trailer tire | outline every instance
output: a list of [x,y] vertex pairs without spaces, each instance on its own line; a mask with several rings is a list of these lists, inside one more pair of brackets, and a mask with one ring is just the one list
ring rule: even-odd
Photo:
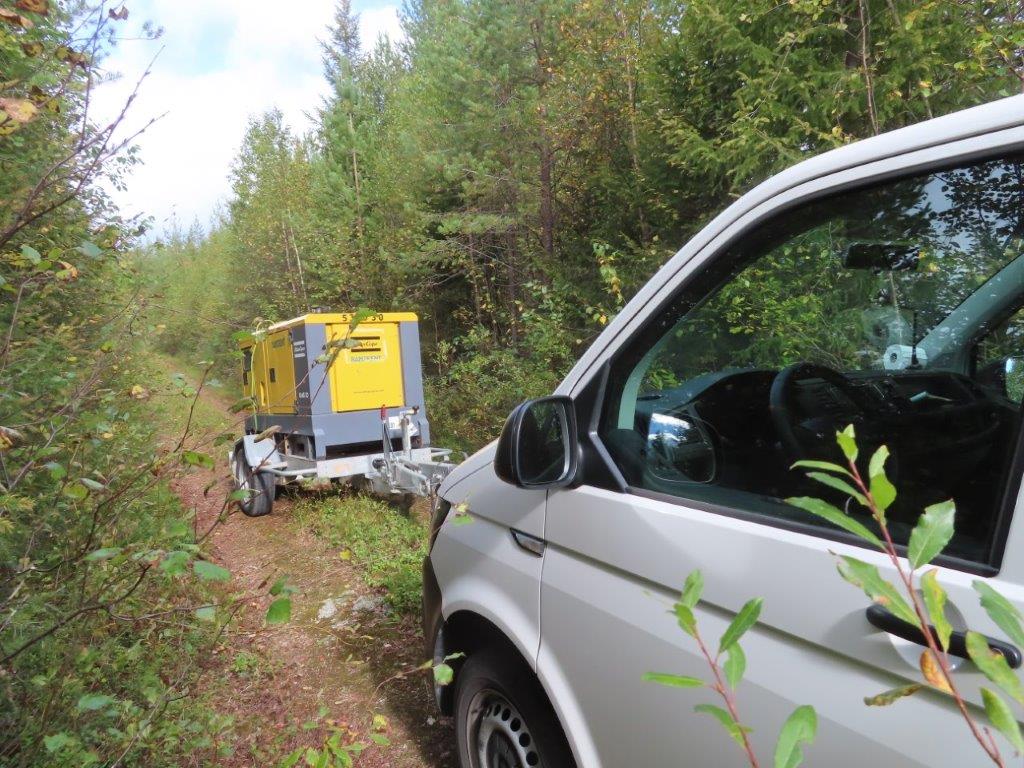
[[259,517],[269,514],[272,510],[275,493],[275,486],[273,476],[267,472],[253,471],[249,466],[246,460],[244,451],[240,446],[234,453],[234,481],[236,490],[245,490],[250,489],[255,492],[238,501],[239,508],[247,517]]

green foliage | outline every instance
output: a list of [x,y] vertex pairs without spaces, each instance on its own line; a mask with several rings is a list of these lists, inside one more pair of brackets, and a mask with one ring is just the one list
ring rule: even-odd
[[913,568],[918,568],[930,562],[943,550],[952,538],[954,531],[955,506],[952,499],[927,507],[910,535],[908,550],[908,558]]
[[413,517],[405,517],[384,502],[367,496],[355,495],[344,497],[303,497],[296,505],[294,514],[301,521],[358,565],[367,586],[383,589],[389,604],[399,613],[413,613],[419,610],[421,598],[421,565],[426,552],[427,529],[425,523]]
[[[874,534],[857,531],[841,511],[814,499],[792,499],[788,501],[850,531],[874,546],[880,546],[891,562],[906,596],[883,576],[876,566],[845,555],[839,558],[838,570],[845,580],[862,589],[870,599],[920,631],[926,646],[920,657],[920,668],[926,684],[909,684],[863,699],[867,706],[887,706],[926,687],[952,696],[978,744],[994,765],[1006,764],[994,740],[978,725],[954,679],[948,653],[953,629],[946,614],[947,594],[939,584],[937,568],[920,575],[920,593],[914,583],[916,573],[941,553],[955,534],[955,504],[950,500],[926,507],[910,535],[904,565],[888,531],[885,510],[898,494],[884,472],[889,449],[882,445],[869,461],[869,482],[865,482],[857,466],[858,450],[852,425],[837,434],[837,442],[848,460],[848,469],[815,460],[796,462],[799,467],[819,469],[850,478],[855,486],[848,491],[866,507],[884,535],[884,544]],[[974,631],[966,631],[966,649],[977,670],[1017,702],[1024,705],[1024,685],[1001,653],[992,650],[986,637]],[[977,580],[973,584],[989,617],[1016,643],[1024,637],[1019,610],[987,583]],[[982,687],[980,691],[988,723],[1005,737],[1017,752],[1024,752],[1024,741],[1015,715],[1000,694]],[[836,488],[833,476],[811,471],[807,475],[829,487]]]
[[762,598],[756,598],[745,603],[724,632],[719,643],[719,655],[726,653],[736,645],[740,639],[756,622],[760,614],[763,602]]
[[812,513],[872,544],[882,550],[884,546],[878,537],[862,524],[843,511],[823,500],[811,497],[793,497],[785,499],[787,503]]
[[936,631],[936,635],[943,650],[948,650],[952,628],[946,615],[945,609],[947,598],[945,590],[938,584],[937,577],[938,571],[932,568],[921,576],[921,586],[930,620]]
[[[665,259],[726,201],[777,169],[829,147],[1018,90],[1021,78],[1022,25],[1013,6],[987,2],[709,0],[601,3],[416,0],[404,10],[405,43],[360,51],[349,5],[340,3],[324,59],[331,91],[310,136],[294,136],[276,111],[252,119],[232,170],[233,201],[211,232],[173,230],[127,257],[140,228],[123,223],[93,183],[100,168],[116,181],[133,160],[131,152],[112,163],[102,131],[82,122],[92,70],[116,34],[96,34],[93,47],[81,45],[81,5],[52,2],[50,15],[15,13],[16,24],[0,23],[0,169],[0,340],[0,408],[0,562],[4,563],[0,647],[12,672],[0,679],[2,751],[32,765],[110,763],[123,752],[126,764],[172,764],[205,758],[225,724],[182,693],[193,679],[188,666],[219,626],[217,606],[205,590],[229,579],[226,571],[205,559],[165,481],[170,469],[210,468],[211,454],[198,446],[162,459],[154,428],[195,392],[183,384],[150,400],[154,377],[122,342],[130,330],[167,355],[209,359],[224,378],[237,376],[237,342],[273,322],[317,306],[413,310],[420,314],[435,442],[471,450],[494,438],[510,407],[527,396],[549,392],[589,342]],[[798,349],[807,328],[820,329],[824,356],[842,360],[857,352],[823,321],[835,296],[819,284],[795,286],[783,279],[828,233],[815,232],[797,248],[777,255],[778,275],[751,270],[746,290],[726,291],[707,345],[692,350],[697,365],[724,347],[749,364]],[[300,503],[299,515],[358,561],[369,580],[402,612],[417,607],[425,527],[365,498]],[[871,507],[880,527],[895,496],[881,451],[870,460],[869,483],[857,488],[851,469],[803,461],[820,481]],[[738,641],[758,617],[754,601],[740,612],[721,642],[723,691],[731,697],[747,666]],[[925,513],[911,542],[915,569],[937,556],[948,539],[954,512],[941,507]],[[917,617],[872,567],[847,558],[843,574],[902,617]],[[338,730],[319,748],[289,756],[288,764],[349,765],[363,742]],[[1021,616],[1002,596],[980,583],[982,605],[1010,639],[1024,646]],[[799,709],[783,729],[776,765],[795,765],[814,722]],[[793,502],[879,547],[875,533],[835,507],[804,498]],[[699,641],[696,611],[702,586],[698,573],[673,609],[682,631]],[[924,574],[925,601],[940,634],[945,593]],[[290,592],[274,586],[267,623],[290,615]],[[1014,738],[995,693],[985,703],[994,726]],[[744,743],[746,733],[726,710],[705,708]],[[671,366],[655,365],[650,376],[661,387],[679,382]],[[841,438],[846,455],[857,461],[853,430]],[[141,286],[145,307],[123,300]]]
[[1013,643],[1024,647],[1024,629],[1021,624],[1024,619],[1019,611],[1013,604],[986,582],[977,580],[973,582],[974,589],[979,593],[981,605],[995,624],[1008,636]]
[[[294,136],[276,111],[252,119],[232,171],[233,201],[211,234],[172,232],[136,259],[163,313],[159,343],[166,353],[210,356],[221,371],[237,377],[234,332],[322,305],[346,312],[360,305],[419,313],[435,442],[470,451],[494,438],[510,408],[525,397],[549,393],[583,349],[663,261],[717,209],[769,173],[827,148],[992,98],[1016,83],[1019,62],[1001,46],[1019,33],[986,3],[917,3],[910,0],[865,0],[863,17],[851,3],[700,0],[686,4],[625,0],[612,4],[417,1],[404,10],[405,43],[362,50],[355,40],[351,8],[339,4],[324,59],[330,91],[311,136]],[[723,296],[723,333],[692,354],[749,342],[734,359],[757,364],[768,346],[794,352],[810,327],[820,328],[835,297],[826,284],[800,287],[757,269],[748,276],[759,290]],[[843,333],[833,331],[822,354],[842,359],[855,354]],[[794,266],[828,234],[819,232],[799,249],[779,255],[780,264]],[[649,378],[663,387],[678,382],[671,368],[655,365]]]
[[1024,704],[1024,687],[1014,671],[1010,669],[1008,663],[1002,654],[990,650],[988,642],[984,636],[976,632],[968,631],[966,639],[966,643],[969,656],[977,668],[991,681],[1012,697],[1019,703]]
[[[726,708],[703,702],[694,707],[695,712],[709,715],[719,722],[733,741],[742,749],[749,763],[754,767],[759,764],[748,736],[751,730],[739,721],[736,693],[746,669],[746,657],[738,641],[756,623],[762,607],[762,600],[758,598],[749,601],[739,610],[722,635],[717,653],[711,655],[700,633],[695,611],[700,601],[704,585],[703,574],[695,569],[688,576],[672,611],[681,629],[694,640],[710,669],[712,680],[706,681],[695,677],[659,672],[646,672],[641,679],[672,688],[709,688],[723,700]],[[775,754],[775,768],[796,768],[803,763],[802,745],[813,743],[817,728],[817,715],[811,706],[799,706],[782,726]]]
[[154,417],[149,389],[152,373],[139,358],[135,340],[146,333],[127,253],[145,227],[123,221],[104,194],[135,162],[133,151],[115,137],[120,121],[97,126],[88,105],[123,16],[93,4],[37,1],[18,4],[30,23],[8,24],[11,2],[3,2],[4,21],[0,21],[0,276],[0,615],[0,756],[22,766],[139,765],[169,766],[216,759],[216,744],[230,724],[196,695],[200,659],[214,641],[217,624],[196,614],[193,605],[211,604],[211,594],[188,572],[199,551],[187,515],[166,483],[181,456],[157,448],[166,436],[157,431],[168,422]]
[[688,688],[701,687],[705,686],[704,681],[698,678],[673,674],[649,672],[644,674],[641,678],[645,681],[654,682],[668,687],[681,688]]
[[915,683],[889,690],[871,697],[865,697],[864,703],[869,706],[887,706],[903,698],[913,695],[925,687],[921,684]]
[[730,713],[721,707],[714,705],[706,703],[695,705],[694,711],[698,713],[708,714],[720,723],[730,737],[739,747],[744,747],[746,735],[751,730],[739,724]]
[[[31,766],[103,764],[123,753],[130,762],[175,766],[187,755],[211,755],[227,723],[188,692],[200,672],[194,661],[207,652],[217,623],[186,606],[209,601],[198,580],[190,575],[197,554],[186,514],[161,478],[140,469],[158,461],[153,449],[159,438],[148,402],[130,396],[134,382],[151,379],[150,372],[138,366],[130,349],[118,350],[118,370],[101,368],[99,381],[83,391],[103,353],[90,327],[74,326],[18,348],[4,374],[15,396],[0,396],[0,422],[18,424],[64,408],[70,397],[77,407],[74,418],[59,419],[57,425],[25,429],[23,442],[3,453],[6,466],[27,469],[16,485],[9,473],[3,479],[15,489],[0,492],[8,532],[0,538],[0,552],[9,586],[0,597],[13,616],[0,633],[0,650],[5,656],[26,648],[4,665],[13,672],[0,682],[6,706],[1,717],[4,750],[19,750]],[[58,317],[66,318],[70,308],[93,297],[91,280],[85,278],[59,297]],[[120,277],[98,272],[95,286],[106,292]],[[44,322],[46,307],[29,306],[26,322]],[[13,498],[32,500],[26,504],[12,504]]]
[[1016,717],[1005,701],[996,693],[986,688],[982,688],[981,692],[985,711],[991,725],[1006,738],[1018,753],[1024,753],[1024,738],[1021,734],[1020,727]]
[[813,743],[817,730],[817,716],[815,711],[811,706],[804,705],[797,708],[784,723],[779,736],[774,757],[774,768],[795,768],[803,762],[802,746]]

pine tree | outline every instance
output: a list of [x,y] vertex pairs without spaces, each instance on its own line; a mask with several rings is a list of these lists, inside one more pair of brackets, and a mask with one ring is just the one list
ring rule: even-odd
[[362,58],[362,54],[359,30],[360,24],[359,14],[352,11],[351,0],[337,0],[334,15],[334,23],[329,29],[329,37],[327,41],[321,41],[325,76],[330,84],[336,85],[349,77]]

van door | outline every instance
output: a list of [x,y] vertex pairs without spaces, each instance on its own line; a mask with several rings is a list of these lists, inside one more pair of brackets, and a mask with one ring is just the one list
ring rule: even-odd
[[[539,671],[573,739],[582,765],[607,767],[748,766],[743,754],[714,720],[691,709],[701,703],[722,704],[711,689],[672,689],[641,681],[645,671],[667,672],[709,679],[708,665],[692,639],[680,630],[670,609],[688,573],[699,568],[707,585],[695,614],[713,654],[721,634],[748,598],[765,599],[760,622],[743,639],[748,671],[737,691],[739,714],[764,765],[770,763],[780,726],[798,704],[813,704],[819,716],[819,738],[806,752],[811,765],[951,768],[988,762],[949,697],[928,689],[886,708],[864,706],[864,697],[920,680],[921,646],[876,629],[867,619],[868,598],[836,574],[837,557],[850,556],[877,566],[884,577],[897,581],[892,563],[834,526],[785,502],[792,496],[822,497],[871,528],[873,521],[848,497],[790,468],[797,459],[841,460],[834,433],[853,423],[860,438],[862,463],[882,443],[892,450],[888,470],[900,493],[888,516],[893,537],[902,548],[923,508],[949,498],[956,503],[955,535],[938,562],[954,629],[969,627],[1006,641],[981,607],[972,582],[985,578],[1024,611],[1024,530],[1009,527],[1020,487],[1020,401],[994,389],[973,363],[981,346],[1024,300],[1024,283],[1015,277],[1024,260],[1021,157],[1000,157],[819,198],[766,221],[707,261],[679,292],[652,309],[642,329],[623,342],[605,370],[593,439],[608,473],[588,472],[588,485],[548,492]],[[955,659],[957,686],[977,705],[982,678],[970,663]],[[1000,351],[1009,361],[1024,351]]]

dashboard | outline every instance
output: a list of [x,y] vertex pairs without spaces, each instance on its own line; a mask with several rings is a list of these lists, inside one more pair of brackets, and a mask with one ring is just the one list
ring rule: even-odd
[[[792,381],[786,416],[808,447],[805,458],[840,460],[834,438],[835,432],[853,422],[865,453],[884,443],[894,456],[889,465],[895,481],[905,488],[926,489],[941,477],[941,487],[950,488],[950,483],[979,482],[990,473],[986,461],[1003,434],[1011,434],[1019,417],[1017,408],[964,375],[949,371],[863,371],[841,376],[843,386],[812,375]],[[699,376],[677,387],[644,394],[637,400],[633,430],[645,437],[653,474],[664,481],[719,485],[779,497],[805,492],[801,474],[789,469],[797,457],[780,436],[778,414],[773,418],[771,403],[772,388],[780,371],[768,369],[733,369]]]

